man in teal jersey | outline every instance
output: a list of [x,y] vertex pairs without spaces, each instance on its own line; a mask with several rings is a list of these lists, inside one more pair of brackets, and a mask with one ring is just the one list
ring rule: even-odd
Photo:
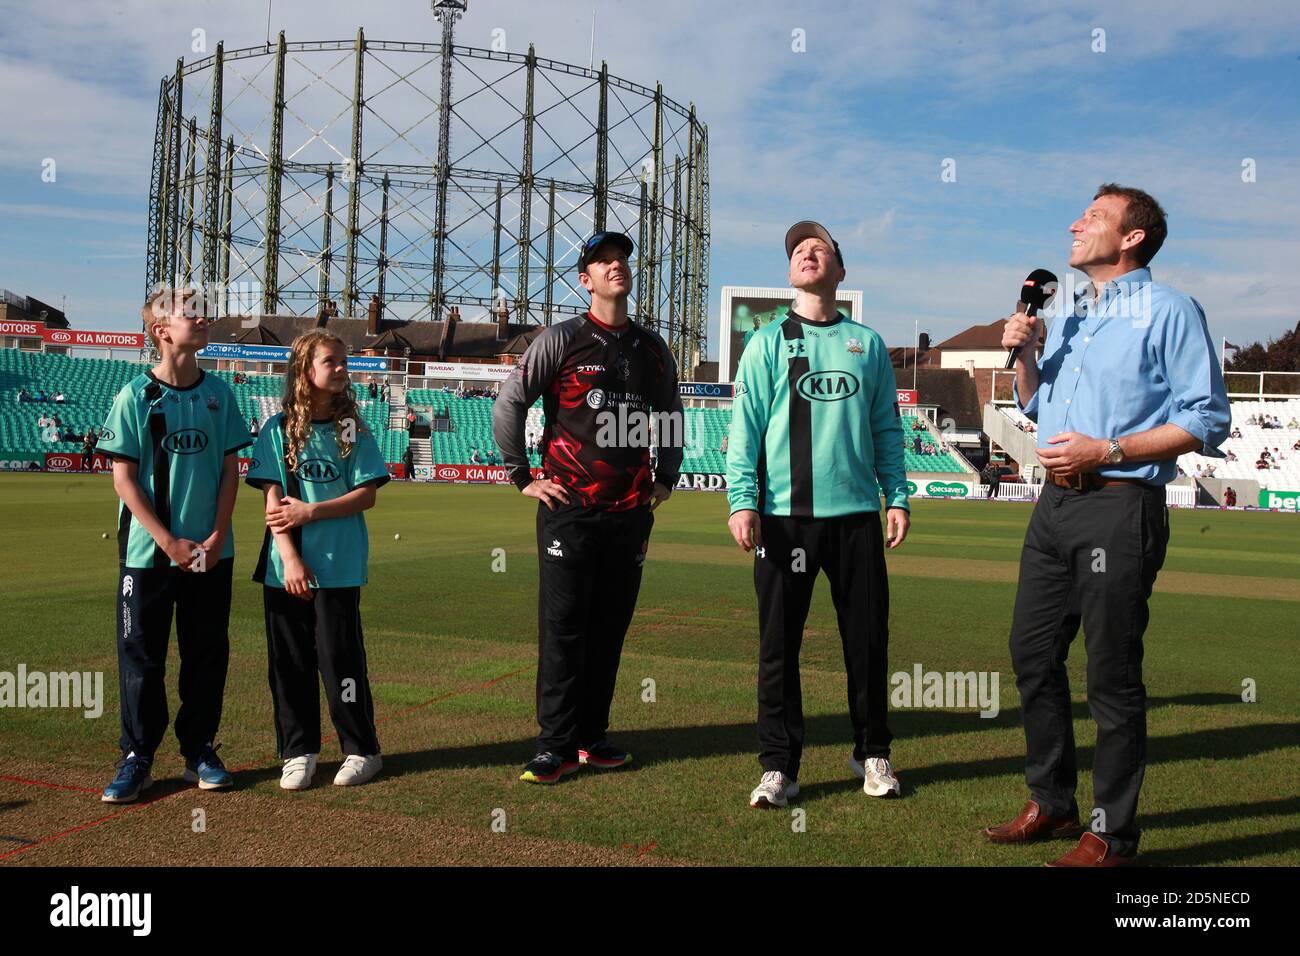
[[173,612],[176,618],[181,705],[174,726],[186,764],[184,777],[204,789],[228,789],[235,782],[216,754],[214,739],[220,723],[229,652],[228,628],[234,548],[230,525],[238,485],[237,450],[253,442],[229,386],[198,368],[196,356],[209,340],[202,298],[188,290],[163,289],[153,295],[142,311],[146,330],[162,355],[159,365],[133,379],[118,393],[100,435],[99,451],[113,458],[114,487],[120,498],[118,530],[119,569],[117,622],[123,758],[117,775],[101,796],[105,802],[131,802],[152,783],[151,766],[169,721],[164,676]]
[[749,799],[754,807],[783,807],[796,795],[804,732],[798,656],[817,572],[825,569],[837,613],[848,680],[849,712],[856,738],[850,767],[864,779],[864,793],[895,797],[901,790],[889,760],[891,736],[886,723],[887,696],[888,591],[880,516],[882,494],[887,504],[887,536],[891,550],[901,544],[909,528],[909,514],[895,378],[886,347],[876,332],[841,315],[836,308],[836,291],[845,274],[840,249],[824,226],[804,220],[789,229],[785,242],[796,299],[788,317],[756,332],[742,356],[737,374],[727,464],[730,532],[743,551],[755,550],[755,578],[760,620],[760,661],[758,683],[758,731],[763,777]]

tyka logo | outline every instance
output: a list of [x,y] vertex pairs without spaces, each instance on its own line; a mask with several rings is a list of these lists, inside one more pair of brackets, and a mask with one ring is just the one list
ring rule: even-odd
[[849,372],[836,370],[821,372],[809,372],[802,376],[796,384],[797,392],[806,399],[825,402],[844,400],[857,393],[859,386],[858,379]]
[[174,454],[196,454],[202,452],[208,446],[208,437],[202,430],[191,428],[177,430],[170,433],[164,438],[163,445],[166,450]]
[[563,553],[561,543],[559,539],[553,539],[552,544],[547,549],[548,555],[555,557],[563,557]]
[[297,471],[300,478],[305,481],[316,483],[324,483],[333,481],[338,479],[340,475],[339,471],[334,463],[325,459],[313,458],[302,461]]

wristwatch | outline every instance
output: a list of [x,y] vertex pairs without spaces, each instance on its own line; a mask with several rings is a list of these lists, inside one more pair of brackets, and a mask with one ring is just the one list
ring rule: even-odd
[[1124,458],[1124,453],[1117,438],[1111,438],[1109,441],[1109,450],[1107,456],[1108,463],[1113,464],[1118,464],[1122,462]]

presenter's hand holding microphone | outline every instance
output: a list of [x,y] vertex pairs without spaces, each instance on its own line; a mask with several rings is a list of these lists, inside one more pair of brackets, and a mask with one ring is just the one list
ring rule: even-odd
[[[1033,344],[1038,340],[1039,319],[1037,314],[1057,292],[1058,278],[1047,269],[1036,269],[1025,279],[1016,308],[1016,313],[1008,319],[1004,331],[1002,345],[1009,350],[1004,369],[1012,369],[1016,364],[1017,360],[1023,358],[1026,365],[1035,365]],[[1025,346],[1029,346],[1028,351],[1023,351]]]

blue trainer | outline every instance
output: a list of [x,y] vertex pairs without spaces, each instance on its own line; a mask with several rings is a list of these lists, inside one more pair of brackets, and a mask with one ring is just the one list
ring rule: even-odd
[[233,778],[216,753],[216,747],[208,743],[197,757],[191,760],[187,760],[183,778],[187,782],[197,782],[200,788],[206,790],[219,790],[232,788],[234,784]]
[[118,773],[108,787],[104,789],[101,798],[102,802],[117,803],[127,803],[136,801],[141,791],[153,785],[150,773],[152,758],[141,757],[132,752],[126,755],[117,765]]

